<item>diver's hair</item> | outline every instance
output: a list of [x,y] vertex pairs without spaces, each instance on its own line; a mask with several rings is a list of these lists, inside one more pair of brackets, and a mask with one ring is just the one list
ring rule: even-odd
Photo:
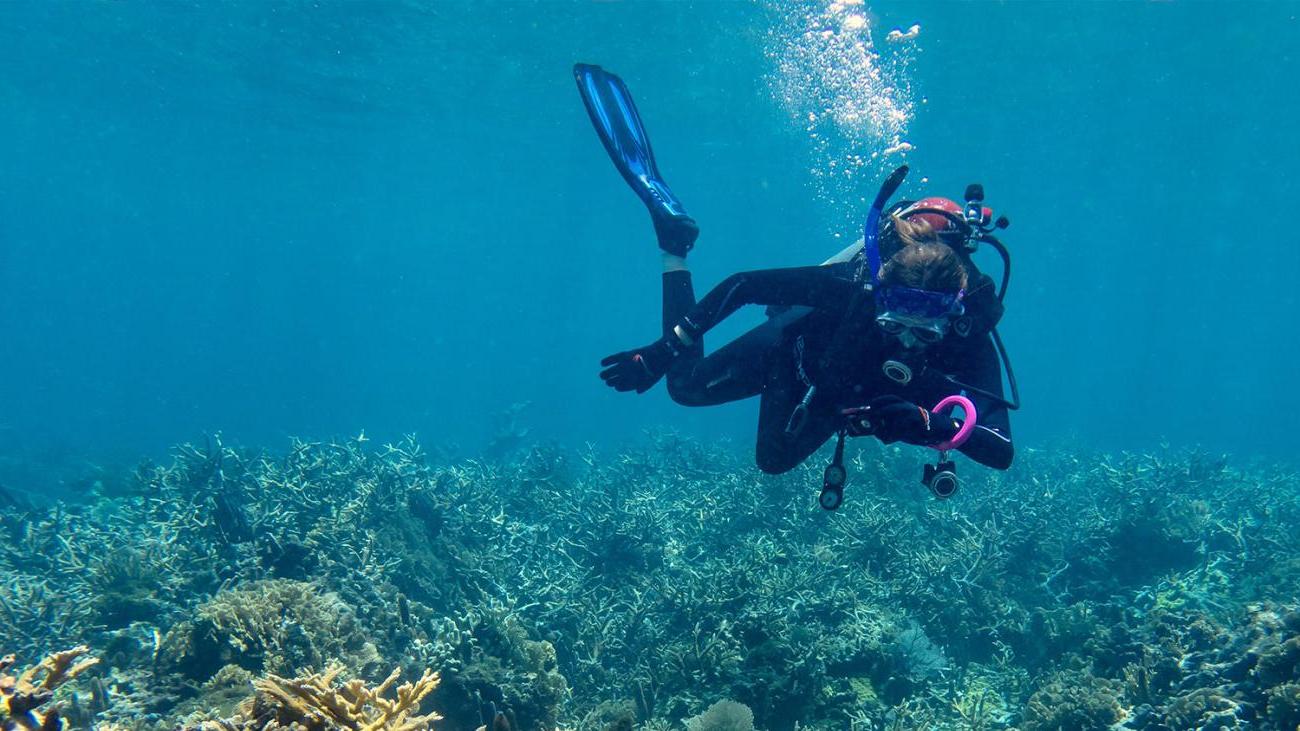
[[940,242],[937,234],[926,221],[909,221],[895,215],[893,219],[894,230],[902,247],[882,265],[879,282],[880,286],[899,286],[941,292],[957,292],[966,288],[968,283],[968,273],[961,259],[951,247]]
[[879,244],[882,257],[887,260],[908,246],[925,243],[938,243],[942,240],[927,220],[916,218],[911,220],[901,217],[896,212],[891,215],[890,223],[882,227],[882,237]]
[[901,250],[911,245],[929,243],[940,243],[940,238],[928,221],[919,218],[915,221],[903,218],[895,212],[892,216],[893,231],[897,240],[897,244]]

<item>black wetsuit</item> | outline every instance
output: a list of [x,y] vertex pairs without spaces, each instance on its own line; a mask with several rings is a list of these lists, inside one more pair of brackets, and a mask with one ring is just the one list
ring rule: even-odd
[[[977,408],[977,427],[960,451],[978,462],[1005,470],[1013,458],[1006,404],[962,388],[962,384],[1002,396],[1001,366],[987,328],[974,328],[963,336],[954,331],[926,352],[926,367],[905,387],[884,376],[881,366],[898,341],[876,327],[873,297],[859,297],[858,311],[844,318],[860,285],[853,281],[847,264],[753,271],[732,275],[696,302],[689,272],[679,271],[664,273],[663,327],[666,336],[679,326],[695,339],[692,345],[675,358],[667,374],[669,392],[674,401],[687,406],[707,406],[761,395],[756,454],[758,468],[769,473],[783,473],[798,465],[845,425],[842,409],[866,405],[875,397],[894,394],[929,409],[944,397],[965,392]],[[705,358],[702,334],[741,307],[748,304],[813,308],[811,312],[779,314]],[[787,429],[792,414],[812,384],[817,386],[803,427],[793,431]],[[835,363],[824,358],[842,325],[845,329]]]

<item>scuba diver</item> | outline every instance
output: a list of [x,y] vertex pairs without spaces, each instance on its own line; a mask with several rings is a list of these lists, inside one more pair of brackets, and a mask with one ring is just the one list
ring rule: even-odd
[[[665,377],[671,399],[686,406],[706,406],[760,396],[756,462],[761,471],[777,475],[795,468],[833,436],[838,436],[834,459],[825,472],[820,502],[827,510],[839,507],[846,478],[842,454],[845,436],[873,436],[885,444],[900,442],[937,449],[939,462],[925,467],[923,481],[937,497],[949,497],[959,486],[948,451],[958,451],[990,468],[1008,469],[1013,457],[1008,411],[1020,406],[1015,380],[996,330],[1010,269],[1008,253],[992,233],[1008,224],[1004,217],[994,222],[979,185],[968,187],[965,206],[938,196],[886,205],[908,172],[903,166],[889,176],[868,213],[863,239],[820,265],[732,274],[697,301],[686,261],[700,230],[664,182],[629,91],[620,78],[595,65],[578,64],[573,71],[590,117],[616,167],[649,210],[663,258],[662,337],[647,345],[603,358],[601,377],[614,390],[644,393]],[[709,330],[744,305],[768,305],[769,320],[705,357],[703,339]],[[989,243],[1003,256],[1004,276],[1000,287],[975,267],[970,255],[980,243]],[[1002,368],[1005,363],[1012,400],[1003,397]]]

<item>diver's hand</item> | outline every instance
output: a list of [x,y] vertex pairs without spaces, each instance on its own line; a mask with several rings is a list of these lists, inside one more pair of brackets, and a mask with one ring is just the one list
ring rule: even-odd
[[609,355],[600,362],[603,367],[600,376],[609,386],[621,392],[633,391],[643,393],[655,385],[667,371],[672,361],[680,351],[680,343],[675,336],[670,335],[642,348]]
[[957,432],[959,425],[949,417],[932,413],[921,407],[897,396],[889,395],[876,398],[868,406],[844,410],[848,432],[855,436],[875,435],[882,443],[889,444],[900,441],[919,446],[931,446],[951,439]]
[[842,410],[842,414],[846,419],[845,429],[850,436],[857,437],[869,436],[873,434],[875,428],[869,419],[870,406],[861,406]]

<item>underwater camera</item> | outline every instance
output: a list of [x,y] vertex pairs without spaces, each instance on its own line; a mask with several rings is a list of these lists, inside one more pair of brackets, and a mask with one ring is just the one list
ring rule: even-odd
[[956,471],[956,467],[954,461],[941,461],[934,465],[926,464],[923,470],[922,483],[929,488],[936,498],[943,499],[951,497],[957,490],[960,484]]

